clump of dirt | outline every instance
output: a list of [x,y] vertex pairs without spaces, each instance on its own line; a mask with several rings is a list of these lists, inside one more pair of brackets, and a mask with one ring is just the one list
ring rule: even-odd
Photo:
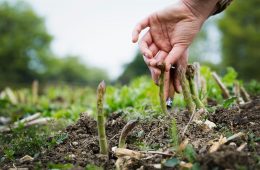
[[236,147],[229,145],[222,145],[217,152],[212,153],[208,153],[198,158],[201,163],[201,169],[243,169],[241,168],[248,169],[255,169],[257,168],[256,165],[257,164],[256,159],[252,158],[254,157],[245,152],[241,152],[236,150]]
[[211,120],[219,125],[219,127],[223,126],[227,127],[233,132],[243,131],[247,133],[247,132],[251,132],[255,134],[256,136],[260,136],[260,98],[257,98],[251,102],[238,106],[234,106],[233,108],[229,109],[225,109],[221,108],[216,110],[216,112],[211,118]]

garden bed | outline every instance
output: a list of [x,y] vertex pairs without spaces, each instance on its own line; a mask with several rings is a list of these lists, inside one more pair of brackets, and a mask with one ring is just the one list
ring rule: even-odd
[[[175,111],[169,115],[155,118],[144,119],[140,120],[139,124],[131,131],[126,141],[128,149],[135,151],[151,151],[149,155],[139,159],[133,158],[129,158],[124,165],[125,168],[132,169],[170,169],[174,168],[179,169],[192,164],[194,168],[199,167],[202,169],[260,169],[260,163],[259,159],[260,151],[260,98],[258,97],[251,102],[241,105],[236,105],[228,109],[218,108],[214,112],[204,116],[209,120],[217,125],[214,129],[205,129],[205,127],[192,122],[186,131],[185,136],[181,137],[181,134],[189,121],[190,115],[185,111]],[[105,156],[99,154],[99,149],[97,127],[96,121],[89,117],[87,113],[82,113],[79,120],[73,125],[68,126],[62,133],[68,134],[67,138],[61,143],[51,149],[47,149],[41,152],[33,161],[21,162],[17,159],[15,164],[5,164],[3,169],[14,168],[14,166],[18,168],[30,168],[28,169],[56,167],[53,165],[68,165],[67,169],[85,169],[86,166],[92,167],[97,166],[106,169],[114,169],[117,158],[111,147],[118,146],[119,137],[121,131],[127,122],[124,120],[124,113],[120,113],[113,113],[108,119],[106,125],[107,137],[109,144],[109,159]],[[180,142],[189,139],[189,143],[192,147],[191,151],[195,151],[195,153],[177,153],[177,150],[173,148],[173,139],[171,135],[172,122],[172,118],[176,118],[179,140]],[[219,147],[215,152],[209,153],[209,149],[213,142],[220,141],[221,136],[228,137],[240,132],[244,133],[241,136],[227,142]],[[179,161],[176,165],[170,164],[177,160]]]

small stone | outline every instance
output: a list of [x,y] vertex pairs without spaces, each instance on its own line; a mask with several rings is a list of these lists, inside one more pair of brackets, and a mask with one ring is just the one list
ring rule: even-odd
[[86,151],[83,151],[82,154],[85,155],[87,154]]
[[257,123],[253,122],[248,122],[252,125],[255,125]]
[[32,156],[26,155],[24,157],[20,158],[19,162],[22,163],[26,162],[30,162],[33,161],[34,158],[30,157]]
[[77,157],[75,156],[77,155],[71,154],[67,157],[69,157],[69,159],[73,159]]
[[228,145],[232,146],[237,147],[236,143],[232,142]]
[[216,124],[215,123],[208,120],[207,120],[203,123],[206,125],[211,129],[215,128],[216,126]]
[[76,141],[71,143],[75,146],[79,145],[78,144],[78,142],[77,143]]

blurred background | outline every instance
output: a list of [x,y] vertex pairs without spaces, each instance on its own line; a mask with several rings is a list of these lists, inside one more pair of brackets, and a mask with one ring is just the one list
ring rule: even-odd
[[[124,84],[129,83],[132,79],[142,75],[149,75],[149,71],[145,65],[136,45],[131,43],[131,35],[132,29],[137,22],[150,13],[175,2],[172,0],[134,0],[128,1],[112,0],[108,1],[104,0],[97,0],[93,1],[87,0],[0,0],[0,89],[7,86],[15,87],[26,86],[31,84],[33,80],[37,80],[42,84],[66,84],[84,86],[96,86],[98,82],[103,79],[111,83],[119,83]],[[190,62],[199,61],[201,64],[209,66],[220,74],[225,74],[226,67],[233,67],[238,73],[239,78],[246,82],[254,80],[260,80],[260,71],[259,67],[260,61],[260,7],[260,0],[254,0],[246,1],[240,0],[236,0],[226,11],[216,16],[211,17],[204,26],[202,30],[190,48]]]

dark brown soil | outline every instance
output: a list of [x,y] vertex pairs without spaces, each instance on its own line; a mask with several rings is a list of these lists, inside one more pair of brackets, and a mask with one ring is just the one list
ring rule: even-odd
[[[202,169],[237,169],[241,168],[252,169],[260,169],[260,163],[259,159],[260,151],[260,145],[259,141],[260,133],[260,99],[257,99],[252,102],[241,106],[234,107],[230,109],[217,109],[214,114],[208,115],[208,119],[218,125],[214,130],[207,131],[195,123],[191,123],[185,136],[193,146],[197,154],[197,160],[200,164]],[[21,164],[17,163],[15,167],[27,167],[33,170],[37,164],[46,169],[50,162],[55,163],[73,163],[78,169],[82,169],[89,164],[93,164],[104,167],[104,169],[115,169],[115,161],[118,159],[110,151],[109,160],[99,154],[99,150],[96,126],[96,121],[83,113],[75,125],[68,126],[65,131],[68,133],[68,138],[62,143],[50,150],[47,150],[32,162],[27,164]],[[171,117],[176,117],[180,134],[189,120],[189,115],[185,112],[179,112],[176,114],[159,119],[141,120],[140,124],[131,132],[127,140],[128,148],[134,150],[156,150],[165,151],[171,149],[172,145],[172,140],[170,136]],[[107,121],[106,128],[110,148],[118,145],[119,135],[124,126],[127,122],[123,119],[121,114],[112,114]],[[152,164],[160,163],[169,157],[159,155],[155,155],[148,159],[138,160],[133,160],[128,169],[137,169],[141,167],[144,169],[154,169]],[[215,152],[209,154],[208,150],[210,146],[209,140],[218,140],[221,134],[227,137],[238,132],[245,132],[245,136],[238,138],[223,145]],[[244,143],[248,143],[242,151],[237,151],[237,148]],[[5,168],[11,167],[7,165]]]

